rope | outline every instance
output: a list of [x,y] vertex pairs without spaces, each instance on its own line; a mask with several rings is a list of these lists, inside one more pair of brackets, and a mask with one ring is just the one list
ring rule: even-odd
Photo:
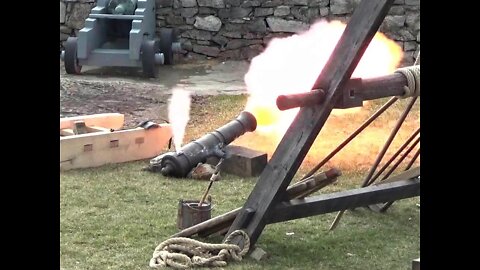
[[[229,235],[222,244],[216,244],[204,243],[190,238],[180,237],[171,238],[163,242],[157,246],[149,263],[149,266],[156,269],[166,267],[172,267],[178,269],[187,269],[193,267],[204,267],[208,266],[215,267],[222,267],[227,265],[227,260],[231,258],[235,261],[241,261],[243,256],[247,254],[250,244],[249,236],[243,230],[236,230]],[[242,250],[239,245],[231,244],[232,239],[238,236],[243,237],[244,244]],[[213,255],[214,252],[219,250],[218,255]]]
[[414,65],[416,66],[411,66],[398,69],[394,72],[403,74],[406,78],[407,80],[407,86],[404,87],[405,91],[404,95],[398,97],[404,99],[405,98],[415,96],[420,96],[420,65]]
[[419,50],[413,66],[401,68],[397,69],[395,72],[403,74],[407,79],[407,84],[409,85],[404,87],[405,91],[404,95],[403,96],[399,96],[397,97],[403,99],[412,96],[420,96],[420,65],[418,65],[420,58],[420,50]]

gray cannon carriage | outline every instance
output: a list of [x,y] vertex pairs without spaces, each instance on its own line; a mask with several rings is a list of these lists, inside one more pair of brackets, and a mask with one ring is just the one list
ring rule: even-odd
[[174,29],[164,28],[160,30],[160,39],[156,38],[155,33],[156,23],[155,0],[98,0],[96,5],[91,11],[85,22],[85,27],[79,31],[78,37],[68,37],[65,46],[65,50],[60,53],[65,65],[65,69],[68,74],[80,74],[82,66],[108,66],[141,67],[145,75],[149,77],[157,77],[157,65],[165,64],[170,65],[174,63],[173,54],[181,50],[181,46],[177,39]]

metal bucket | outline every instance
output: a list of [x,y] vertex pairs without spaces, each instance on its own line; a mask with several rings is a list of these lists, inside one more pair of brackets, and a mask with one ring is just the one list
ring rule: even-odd
[[201,206],[198,205],[200,201],[196,200],[184,200],[180,199],[178,207],[177,224],[178,229],[182,230],[207,220],[211,219],[211,211],[212,207],[210,202],[203,202]]

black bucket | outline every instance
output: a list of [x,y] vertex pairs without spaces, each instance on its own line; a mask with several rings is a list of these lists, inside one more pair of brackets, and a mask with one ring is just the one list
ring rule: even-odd
[[205,221],[211,219],[211,211],[212,207],[210,202],[203,202],[201,206],[199,206],[199,201],[195,200],[184,200],[180,199],[179,202],[177,220],[177,225],[178,229],[182,230],[184,229]]

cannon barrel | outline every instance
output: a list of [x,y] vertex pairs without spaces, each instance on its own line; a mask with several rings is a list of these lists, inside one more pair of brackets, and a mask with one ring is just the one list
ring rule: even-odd
[[127,15],[134,15],[137,4],[137,0],[110,0],[108,3],[108,11],[110,14]]
[[243,110],[237,118],[212,132],[182,147],[180,151],[167,153],[162,155],[160,163],[160,171],[164,176],[185,177],[200,162],[204,163],[208,157],[213,156],[222,157],[224,153],[222,147],[227,145],[240,136],[247,132],[255,131],[257,125],[256,118],[249,112]]

